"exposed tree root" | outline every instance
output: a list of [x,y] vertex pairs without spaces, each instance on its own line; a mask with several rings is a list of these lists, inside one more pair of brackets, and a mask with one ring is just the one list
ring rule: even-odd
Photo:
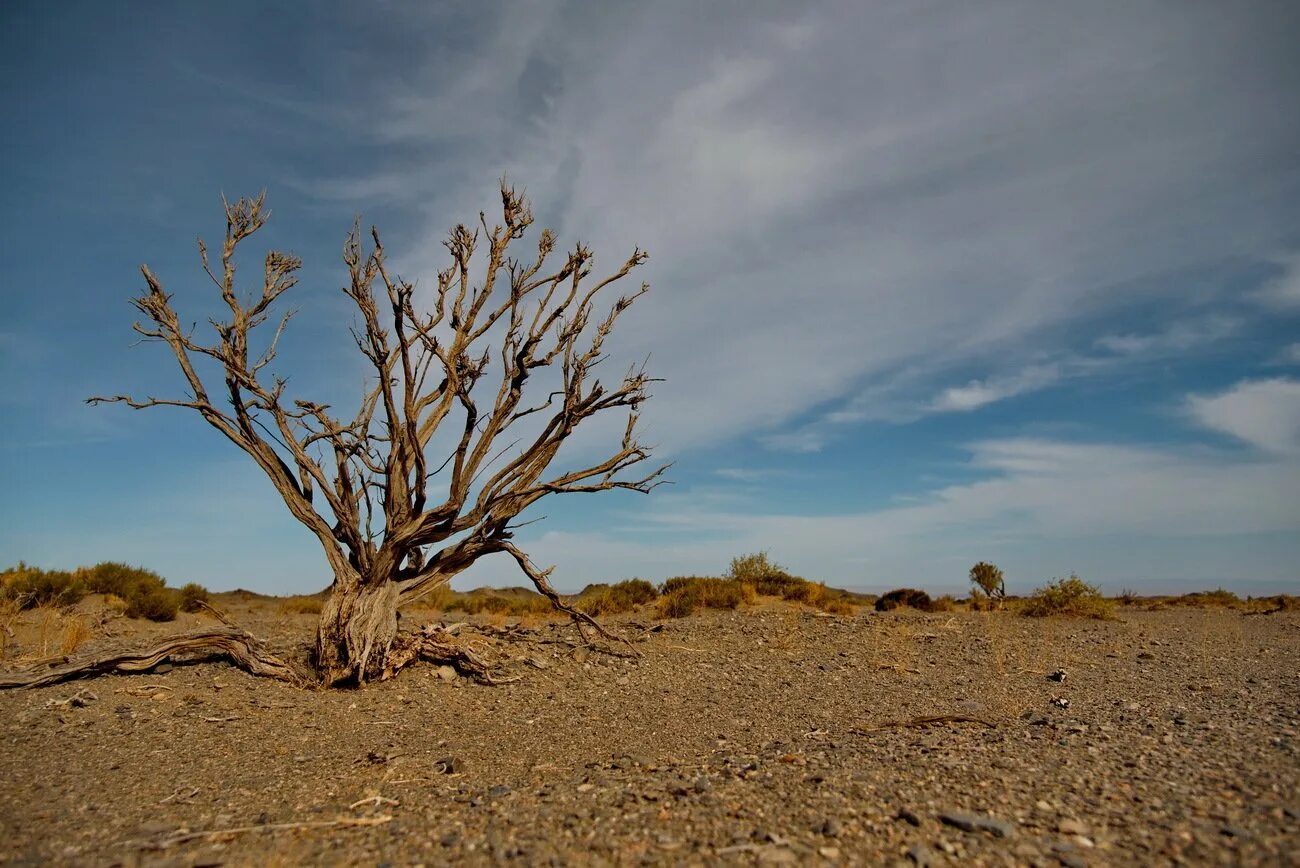
[[[77,679],[113,673],[143,674],[166,662],[226,661],[245,672],[301,687],[321,687],[321,675],[273,655],[261,641],[229,620],[221,611],[209,609],[226,626],[171,637],[149,650],[123,651],[59,665],[34,665],[21,672],[0,673],[0,689],[43,687]],[[449,625],[427,624],[415,632],[403,632],[395,638],[379,670],[379,680],[388,680],[417,661],[454,667],[459,674],[483,685],[500,685],[521,679],[507,668],[508,661],[520,659],[517,655],[501,651],[504,644],[561,645],[573,648],[593,645],[586,634],[581,642],[547,637],[522,629],[457,623]],[[616,644],[599,650],[621,656],[629,656]]]
[[41,687],[85,677],[113,673],[139,673],[146,672],[167,661],[179,658],[189,662],[224,659],[241,669],[254,675],[298,685],[310,684],[310,678],[288,663],[269,653],[261,642],[245,631],[234,627],[227,627],[176,636],[147,651],[112,654],[53,668],[0,676],[0,689]]

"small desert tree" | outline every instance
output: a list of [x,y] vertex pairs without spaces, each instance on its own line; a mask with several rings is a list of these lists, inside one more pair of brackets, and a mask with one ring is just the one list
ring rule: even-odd
[[[313,662],[323,684],[357,683],[389,674],[419,654],[398,635],[397,607],[436,590],[484,556],[505,552],[553,604],[587,627],[600,629],[592,619],[566,604],[512,538],[515,517],[546,495],[624,489],[646,492],[655,486],[664,467],[630,477],[624,472],[650,457],[635,435],[638,409],[652,380],[638,367],[608,386],[593,376],[618,317],[648,288],[646,284],[600,307],[600,294],[647,260],[639,249],[609,275],[593,279],[593,253],[581,243],[548,268],[557,242],[549,231],[540,232],[533,250],[519,258],[510,253],[534,221],[525,196],[501,184],[501,223],[454,227],[444,243],[450,260],[418,303],[416,285],[392,273],[377,230],[366,239],[354,228],[343,248],[349,280],[343,290],[359,317],[353,336],[373,375],[355,411],[342,416],[326,403],[287,396],[287,380],[268,373],[292,310],[272,321],[275,303],[295,285],[301,260],[288,253],[270,251],[251,297],[240,291],[237,268],[239,247],[262,228],[269,215],[262,196],[225,203],[226,230],[217,263],[200,240],[201,263],[229,311],[208,343],[197,338],[152,270],[142,267],[147,290],[134,303],[147,319],[135,331],[168,345],[189,393],[173,399],[119,395],[90,402],[121,402],[133,408],[178,407],[194,411],[251,459],[266,474],[290,513],[318,539],[333,574],[332,590],[320,613]],[[629,411],[620,443],[606,457],[566,470],[552,468],[559,449],[587,419],[623,408]],[[550,372],[538,399],[525,403],[529,383]],[[443,455],[434,434],[449,432]]]
[[970,570],[969,577],[976,590],[982,592],[994,606],[1001,606],[1005,597],[1005,589],[1004,576],[1002,570],[990,563],[982,561],[975,564]]

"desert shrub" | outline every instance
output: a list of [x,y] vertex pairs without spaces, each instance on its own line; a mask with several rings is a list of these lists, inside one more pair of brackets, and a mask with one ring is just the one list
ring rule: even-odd
[[1139,597],[1137,593],[1129,589],[1122,589],[1120,593],[1115,597],[1115,601],[1122,606],[1132,606],[1137,604]]
[[643,579],[635,578],[612,584],[593,584],[583,588],[573,603],[579,610],[594,616],[620,613],[630,611],[643,604],[657,599],[658,593],[651,583]]
[[782,587],[780,595],[782,599],[793,602],[799,602],[814,606],[820,605],[826,599],[827,591],[825,584],[796,578],[794,582],[787,583]]
[[701,608],[734,609],[755,599],[753,587],[747,583],[727,578],[705,577],[677,577],[665,581],[657,606],[657,615],[662,618],[674,618],[683,617]]
[[901,588],[890,591],[878,598],[875,604],[876,611],[888,611],[902,607],[908,607],[924,611],[929,611],[932,604],[931,599],[927,593],[921,590],[906,588]]
[[126,598],[127,604],[125,615],[131,618],[143,618],[154,621],[171,621],[175,619],[180,605],[180,595],[161,585],[142,584],[133,589],[132,595]]
[[813,602],[818,596],[818,592],[810,587],[813,583],[791,574],[769,558],[766,551],[734,557],[726,577],[750,585],[758,595],[778,597],[786,600],[802,602]]
[[516,616],[532,614],[546,614],[554,609],[546,597],[529,589],[513,588],[499,590],[490,588],[478,588],[466,593],[452,592],[452,596],[440,602],[443,611],[462,611],[470,615],[486,614]]
[[165,579],[154,571],[118,562],[102,562],[91,567],[77,570],[91,593],[113,594],[129,600],[138,587],[164,587],[166,583]]
[[991,563],[981,561],[972,566],[969,572],[969,578],[972,584],[993,601],[999,601],[1005,597],[1005,584],[1003,571]]
[[20,562],[13,567],[6,569],[0,576],[0,585],[6,598],[16,602],[19,607],[25,609],[41,606],[58,606],[75,604],[86,595],[86,586],[74,574],[64,571],[39,569]]
[[1021,614],[1032,617],[1041,617],[1054,615],[1106,619],[1113,618],[1113,602],[1103,597],[1098,589],[1073,574],[1069,578],[1059,579],[1037,589],[1021,609]]
[[159,574],[151,570],[118,562],[102,562],[91,567],[79,569],[77,574],[91,592],[119,597],[126,601],[125,613],[128,617],[164,621],[173,620],[183,598],[166,588],[166,580]]
[[771,561],[766,551],[738,556],[732,559],[727,577],[737,580],[753,583],[767,576],[785,572],[783,568]]
[[318,615],[322,610],[324,601],[318,596],[303,595],[286,598],[280,605],[280,612],[284,614],[299,614]]
[[848,616],[854,615],[857,610],[855,605],[846,598],[837,596],[828,598],[824,600],[820,603],[820,608],[824,611],[830,614]]
[[935,612],[951,612],[956,610],[956,601],[951,594],[946,594],[931,600],[928,611]]
[[1243,605],[1241,598],[1236,594],[1221,588],[1210,591],[1202,591],[1185,594],[1168,600],[1170,605],[1200,608],[1237,608]]
[[1300,596],[1284,594],[1279,594],[1266,597],[1250,598],[1250,604],[1256,613],[1269,614],[1280,612],[1300,611]]
[[209,592],[201,585],[191,582],[181,587],[179,591],[180,597],[180,607],[181,611],[189,613],[197,612],[202,608],[202,604],[209,603]]

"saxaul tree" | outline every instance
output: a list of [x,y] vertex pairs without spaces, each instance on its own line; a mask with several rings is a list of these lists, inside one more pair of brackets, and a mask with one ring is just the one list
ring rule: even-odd
[[[444,241],[449,263],[426,291],[392,272],[378,231],[353,229],[342,248],[348,279],[343,291],[357,311],[352,337],[372,374],[354,412],[341,413],[328,404],[289,395],[288,381],[271,373],[279,342],[293,311],[275,315],[276,303],[295,286],[301,261],[288,253],[270,251],[251,294],[241,291],[239,249],[267,223],[264,196],[225,203],[226,233],[218,257],[199,242],[200,261],[229,313],[213,322],[212,340],[202,340],[187,326],[159,276],[142,267],[146,291],[133,303],[144,316],[135,331],[168,347],[188,392],[175,399],[121,395],[89,399],[137,408],[174,407],[195,412],[260,467],[291,514],[318,539],[334,579],[320,617],[311,664],[325,686],[387,677],[425,651],[420,634],[399,634],[398,608],[442,586],[485,555],[506,554],[556,608],[571,615],[580,630],[609,637],[597,623],[568,605],[511,536],[521,513],[546,496],[624,489],[646,493],[659,484],[666,466],[641,466],[651,455],[637,438],[638,413],[652,380],[640,365],[608,385],[594,375],[618,319],[649,287],[644,283],[607,301],[613,289],[648,259],[638,248],[610,274],[593,275],[594,253],[582,243],[557,256],[554,235],[542,230],[525,255],[516,254],[534,220],[527,198],[503,182],[499,223],[480,214],[477,226],[456,225]],[[593,416],[625,412],[621,440],[599,459],[566,469],[555,462],[564,443]]]

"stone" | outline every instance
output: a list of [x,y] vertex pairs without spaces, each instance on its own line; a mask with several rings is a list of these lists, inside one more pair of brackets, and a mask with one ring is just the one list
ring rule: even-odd
[[928,868],[936,863],[936,855],[930,848],[923,844],[918,843],[909,847],[906,853],[907,857],[919,868]]
[[1063,835],[1078,836],[1087,835],[1087,829],[1082,823],[1074,819],[1063,819],[1057,823],[1057,832]]
[[939,819],[944,823],[967,832],[986,831],[997,837],[1003,838],[1011,836],[1014,831],[1014,825],[1008,822],[996,819],[990,816],[961,811],[948,810],[939,812]]
[[921,823],[920,817],[915,813],[907,808],[903,808],[898,811],[896,818],[905,822],[915,827],[919,827]]
[[457,679],[458,675],[454,667],[447,665],[439,665],[436,670],[437,677],[442,681],[447,682],[453,682]]
[[828,817],[818,826],[818,831],[825,836],[830,837],[838,837],[842,830],[842,825],[839,820],[833,817]]

